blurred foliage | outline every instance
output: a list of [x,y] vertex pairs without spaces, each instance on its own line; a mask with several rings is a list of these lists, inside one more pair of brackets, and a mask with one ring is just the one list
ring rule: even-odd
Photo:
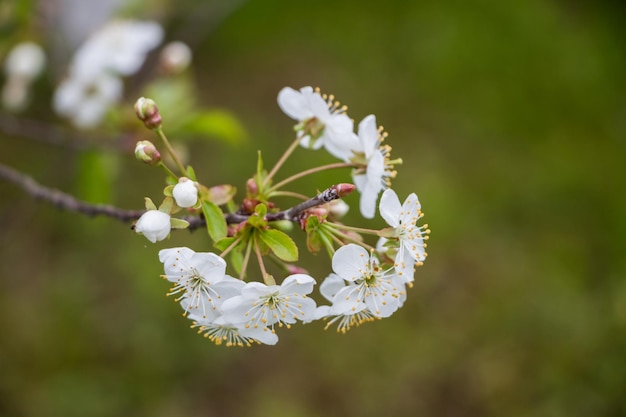
[[[626,416],[626,256],[626,196],[623,192],[626,127],[624,5],[620,2],[580,2],[528,0],[524,2],[346,1],[305,3],[271,0],[226,6],[227,2],[174,2],[160,12],[163,22],[195,47],[193,75],[200,103],[233,110],[250,136],[236,145],[217,141],[195,141],[188,144],[197,176],[207,184],[231,183],[242,190],[245,179],[254,173],[257,148],[269,165],[292,139],[292,123],[275,105],[276,94],[282,86],[317,85],[346,104],[357,122],[371,112],[387,128],[394,155],[405,159],[393,187],[401,197],[416,191],[432,231],[427,262],[419,271],[405,306],[390,318],[365,325],[340,336],[316,323],[281,331],[278,346],[243,349],[218,348],[191,331],[178,306],[166,298],[157,251],[182,244],[199,251],[211,249],[203,233],[176,232],[169,241],[154,245],[112,220],[83,218],[37,203],[9,184],[0,183],[0,416],[181,416],[186,415],[263,417],[368,416]],[[45,184],[76,193],[90,187],[78,175],[85,160],[80,151],[33,142],[2,134],[2,162],[20,168]],[[115,182],[107,185],[113,203],[126,208],[142,208],[143,196],[158,196],[163,185],[158,173],[126,156],[117,158]],[[300,182],[304,194],[350,178],[348,173],[334,172]],[[329,156],[300,150],[280,172],[284,174]],[[316,256],[302,254],[318,282],[331,270],[323,252]],[[29,116],[48,122],[47,103],[36,103]],[[357,196],[350,196],[352,224],[358,222]],[[17,7],[22,24],[26,15]]]

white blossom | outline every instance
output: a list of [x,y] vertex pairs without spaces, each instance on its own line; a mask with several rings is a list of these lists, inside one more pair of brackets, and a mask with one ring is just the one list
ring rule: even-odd
[[362,215],[366,218],[372,218],[374,217],[378,195],[381,191],[389,186],[390,178],[395,177],[396,173],[393,169],[393,165],[389,159],[391,148],[387,145],[382,145],[385,135],[380,132],[376,125],[376,120],[374,115],[369,115],[360,122],[358,128],[358,135],[359,145],[352,158],[352,161],[360,163],[364,165],[364,169],[355,170],[353,177],[354,183],[361,194],[360,199],[360,208]]
[[[392,189],[386,189],[382,195],[379,207],[380,214],[393,229],[386,237],[396,241],[395,249],[397,250],[394,263],[397,273],[408,282],[413,282],[413,271],[415,264],[420,265],[426,258],[427,254],[425,249],[426,245],[425,241],[429,232],[427,225],[421,226],[417,226],[417,222],[423,215],[421,211],[421,206],[415,193],[410,194],[401,205],[397,195]],[[385,247],[390,247],[389,239],[385,244]]]
[[279,92],[278,99],[279,106],[285,114],[299,122],[296,128],[301,139],[300,144],[307,148],[318,149],[323,146],[330,154],[340,159],[347,161],[352,154],[352,150],[358,148],[358,141],[353,132],[353,122],[344,112],[345,108],[338,108],[338,103],[335,103],[332,96],[326,99],[317,91],[307,86],[297,91],[289,87],[285,87]]
[[[354,310],[339,313],[334,305],[328,306],[319,306],[316,310],[315,319],[329,319],[324,329],[326,329],[337,322],[337,332],[345,333],[353,326],[358,326],[362,323],[375,320],[377,318],[372,314],[362,300]],[[333,302],[336,295],[340,290],[346,287],[346,282],[338,275],[332,273],[320,284],[320,292],[328,301]]]
[[148,210],[139,218],[134,227],[135,231],[144,235],[147,239],[153,243],[163,240],[168,236],[171,230],[171,218],[169,214],[158,210]]
[[198,189],[195,182],[185,177],[181,177],[178,183],[173,187],[172,194],[176,202],[179,207],[186,208],[195,206],[198,200]]
[[74,55],[69,67],[68,75],[56,89],[53,100],[53,107],[57,113],[70,119],[75,126],[81,128],[91,128],[98,125],[109,108],[122,97],[123,87],[121,77],[135,74],[144,62],[148,52],[160,44],[163,36],[163,31],[160,25],[154,22],[147,22],[128,20],[117,20],[109,23],[89,37],[79,48]]
[[244,283],[240,280],[231,277],[225,274],[226,262],[220,257],[213,253],[197,253],[186,247],[163,249],[159,253],[159,259],[164,265],[164,273],[163,277],[174,284],[168,295],[178,295],[177,301],[180,301],[185,313],[194,314],[200,320],[210,322],[221,315],[220,307],[223,301],[241,293]]
[[394,268],[384,269],[380,266],[376,257],[372,256],[362,247],[355,244],[349,244],[338,249],[333,256],[332,263],[333,271],[348,283],[345,287],[338,290],[333,299],[332,313],[336,315],[354,314],[363,311],[363,303],[373,316],[381,318],[388,317],[396,311],[403,303],[406,297],[405,284],[397,274]]
[[83,128],[91,128],[97,126],[110,107],[122,97],[123,87],[122,79],[107,73],[102,73],[97,77],[91,79],[76,77],[71,77],[64,80],[57,88],[53,97],[53,107],[58,114],[69,118],[76,127]]
[[247,327],[242,324],[235,324],[225,321],[223,315],[212,321],[209,321],[191,313],[188,318],[194,321],[193,328],[197,328],[199,333],[213,342],[217,345],[225,344],[227,347],[234,346],[250,346],[254,343],[260,343],[270,345],[275,345],[278,341],[278,337],[275,332],[269,331],[264,328]]
[[225,301],[222,306],[224,320],[237,324],[243,324],[247,328],[255,328],[273,332],[273,326],[277,323],[288,327],[298,320],[305,322],[311,321],[314,317],[316,306],[315,301],[306,296],[312,292],[315,281],[312,277],[304,274],[289,275],[280,285],[268,285],[258,282],[249,282],[243,288],[240,296],[233,297]]

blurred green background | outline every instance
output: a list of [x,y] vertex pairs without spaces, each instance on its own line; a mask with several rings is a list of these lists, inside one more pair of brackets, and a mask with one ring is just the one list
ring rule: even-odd
[[[417,192],[432,232],[427,263],[419,269],[405,306],[388,319],[366,324],[342,336],[318,323],[281,330],[279,345],[238,349],[218,347],[191,331],[178,306],[164,296],[169,286],[159,277],[158,249],[181,245],[210,251],[209,240],[201,233],[176,232],[170,240],[153,245],[116,220],[86,218],[36,202],[15,186],[0,181],[0,416],[223,416],[261,417],[374,416],[626,416],[626,192],[625,8],[622,2],[536,0],[518,1],[331,1],[167,2],[145,2],[130,11],[135,18],[158,18],[167,28],[167,38],[188,41],[194,48],[193,76],[201,105],[231,110],[247,130],[247,139],[236,144],[204,139],[188,142],[198,177],[207,184],[232,183],[240,188],[254,170],[257,148],[269,164],[293,139],[292,123],[274,103],[281,87],[319,86],[349,106],[349,113],[357,122],[372,112],[387,130],[394,154],[405,161],[392,185],[401,197]],[[26,172],[40,182],[91,200],[140,210],[145,195],[158,199],[163,183],[161,173],[135,161],[128,152],[107,152],[107,158],[93,158],[94,152],[32,141],[7,130],[6,124],[0,128],[0,161]],[[26,33],[54,33],[37,2],[18,2],[4,8],[3,48]],[[49,112],[49,95],[56,80],[50,77],[36,85],[42,98],[24,116],[47,123],[61,123]],[[299,167],[333,161],[329,156],[300,149],[281,173],[295,172]],[[118,172],[108,189],[83,172],[95,160]],[[305,194],[349,177],[348,173],[334,173],[299,182]],[[325,257],[302,257],[319,282],[331,269]],[[381,221],[361,222],[355,195],[348,223],[382,227]],[[148,131],[136,130],[141,139],[152,139]]]

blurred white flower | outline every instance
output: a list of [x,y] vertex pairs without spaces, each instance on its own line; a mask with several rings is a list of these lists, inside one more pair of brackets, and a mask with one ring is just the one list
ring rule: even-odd
[[158,210],[148,210],[139,218],[135,225],[135,230],[136,232],[144,235],[147,239],[153,243],[163,240],[168,236],[171,230],[171,219],[170,215]]
[[11,49],[4,62],[4,67],[7,77],[18,77],[32,80],[41,74],[45,66],[46,59],[44,51],[38,44],[31,42],[22,42]]
[[185,70],[190,64],[192,60],[192,52],[188,45],[179,41],[174,41],[165,45],[161,51],[159,57],[161,65],[166,72],[172,74],[177,74]]
[[300,144],[305,147],[315,149],[325,147],[328,152],[339,159],[348,160],[352,154],[352,150],[358,148],[358,141],[353,132],[353,122],[344,112],[345,108],[338,108],[332,97],[326,99],[311,87],[307,86],[297,91],[289,87],[282,88],[278,96],[278,103],[283,112],[293,119],[301,122],[295,127],[301,140]]
[[158,23],[149,21],[119,20],[113,20],[92,35],[87,40],[75,53],[70,69],[70,76],[89,79],[97,77],[103,72],[108,72],[124,76],[128,76],[137,72],[143,64],[148,53],[162,42],[163,34],[163,29]]
[[8,109],[15,111],[19,111],[25,108],[28,102],[29,90],[31,84],[34,79],[40,75],[44,68],[46,59],[43,49],[38,45],[32,42],[22,42],[11,49],[4,62],[4,68],[6,76],[1,95],[3,106]]
[[87,129],[92,128],[98,125],[108,110],[111,105],[121,99],[123,91],[123,84],[121,79],[115,76],[106,73],[102,73],[97,77],[89,80],[81,78],[68,78],[61,83],[57,88],[53,97],[53,107],[57,113],[70,119],[76,127]]
[[122,97],[123,83],[120,77],[132,75],[138,71],[143,64],[149,51],[159,45],[163,37],[163,30],[158,23],[127,20],[116,20],[109,23],[93,34],[76,52],[69,67],[68,76],[56,89],[53,100],[53,106],[56,112],[70,119],[75,126],[81,128],[91,128],[98,125],[109,108]]

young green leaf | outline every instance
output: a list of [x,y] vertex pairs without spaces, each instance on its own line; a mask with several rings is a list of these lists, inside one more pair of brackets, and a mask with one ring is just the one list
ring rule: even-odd
[[266,229],[268,230],[259,231],[258,236],[262,242],[266,244],[275,255],[282,260],[289,262],[297,261],[298,257],[298,249],[294,241],[285,233],[276,229]]
[[207,230],[210,237],[216,242],[227,236],[227,224],[223,213],[219,207],[213,203],[208,201],[202,201],[202,209],[206,222]]

